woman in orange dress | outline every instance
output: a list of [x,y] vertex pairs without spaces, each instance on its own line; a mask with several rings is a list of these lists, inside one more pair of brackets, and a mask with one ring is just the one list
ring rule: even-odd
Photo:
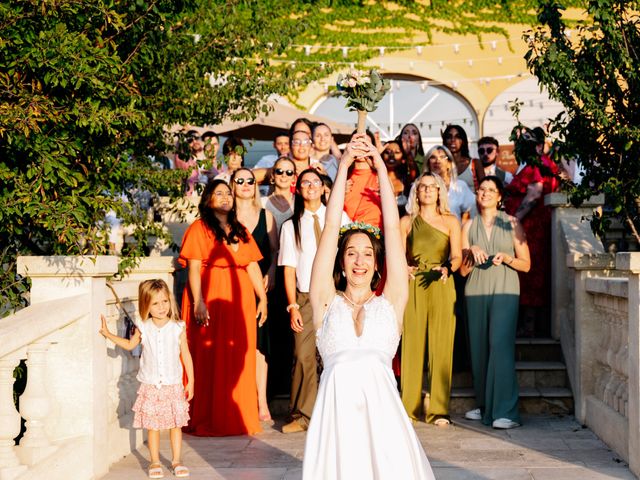
[[180,260],[182,264],[188,266],[188,283],[182,300],[182,314],[187,326],[187,336],[194,363],[196,399],[191,404],[189,425],[183,431],[197,436],[218,436],[252,434],[261,431],[258,415],[258,403],[256,385],[256,317],[263,323],[267,315],[267,301],[261,272],[257,262],[263,257],[250,234],[237,220],[233,206],[233,197],[229,186],[222,180],[214,180],[205,187],[199,206],[200,217],[186,231],[183,239]]

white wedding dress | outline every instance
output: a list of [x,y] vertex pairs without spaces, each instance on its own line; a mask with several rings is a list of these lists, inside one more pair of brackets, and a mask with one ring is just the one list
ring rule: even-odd
[[326,312],[322,327],[316,332],[316,342],[324,363],[318,394],[307,434],[303,466],[303,479],[308,480],[431,479],[435,478],[425,454],[401,402],[391,366],[400,339],[394,308],[383,296],[372,298],[364,307],[364,325],[361,337],[356,336],[351,308],[342,295],[337,294]]

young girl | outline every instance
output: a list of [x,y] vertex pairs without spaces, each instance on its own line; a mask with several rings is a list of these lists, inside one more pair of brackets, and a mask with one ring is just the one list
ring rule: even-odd
[[[189,470],[181,462],[182,427],[187,425],[189,418],[189,403],[194,393],[194,379],[192,358],[188,347],[184,322],[178,319],[176,305],[164,280],[157,279],[143,281],[139,287],[139,311],[142,321],[136,322],[136,329],[131,339],[126,339],[113,334],[108,329],[105,317],[101,316],[102,325],[100,333],[125,350],[132,350],[142,342],[142,355],[140,361],[140,368],[137,378],[141,383],[134,406],[134,428],[144,428],[148,430],[148,445],[150,453],[149,478],[159,479],[164,476],[159,457],[160,430],[169,429],[172,454],[171,470],[176,477],[189,477]],[[182,364],[186,372],[188,381],[186,387],[182,385],[183,373]]]

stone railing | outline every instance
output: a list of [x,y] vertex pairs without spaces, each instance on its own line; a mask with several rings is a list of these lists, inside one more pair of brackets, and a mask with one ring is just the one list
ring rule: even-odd
[[[18,272],[31,279],[30,306],[9,317],[0,320],[0,480],[27,479],[95,479],[107,472],[110,465],[141,445],[142,435],[131,428],[130,408],[137,388],[135,377],[138,359],[106,342],[98,332],[100,314],[107,316],[111,329],[121,331],[124,316],[115,303],[114,295],[107,282],[117,271],[117,257],[21,257],[18,262]],[[144,259],[139,267],[123,280],[110,282],[129,314],[133,316],[136,310],[138,282],[144,278],[163,278],[172,286],[172,258],[167,258]],[[26,360],[27,380],[25,391],[19,397],[19,412],[14,407],[13,394],[14,370],[21,360]],[[13,440],[20,432],[22,418],[26,429],[17,446]]]
[[597,201],[585,205],[580,209],[571,208],[561,194],[554,194],[546,197],[546,203],[554,208],[552,228],[552,330],[554,337],[560,339],[575,402],[575,416],[629,463],[631,471],[640,476],[640,306],[640,253],[605,253],[601,243],[590,231],[588,219]]

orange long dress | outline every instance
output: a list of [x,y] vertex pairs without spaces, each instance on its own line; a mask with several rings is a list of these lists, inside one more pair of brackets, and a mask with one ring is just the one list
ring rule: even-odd
[[185,231],[179,261],[185,265],[190,258],[202,260],[201,274],[203,298],[206,303],[210,318],[208,326],[198,326],[193,313],[193,298],[187,283],[182,302],[182,314],[187,326],[187,337],[194,364],[195,391],[190,410],[190,421],[184,432],[199,436],[219,436],[253,434],[261,431],[258,415],[258,405],[256,383],[256,312],[255,293],[246,268],[249,263],[260,260],[262,256],[250,233],[248,242],[238,242],[236,251],[226,243],[218,241],[202,220],[197,220]]

